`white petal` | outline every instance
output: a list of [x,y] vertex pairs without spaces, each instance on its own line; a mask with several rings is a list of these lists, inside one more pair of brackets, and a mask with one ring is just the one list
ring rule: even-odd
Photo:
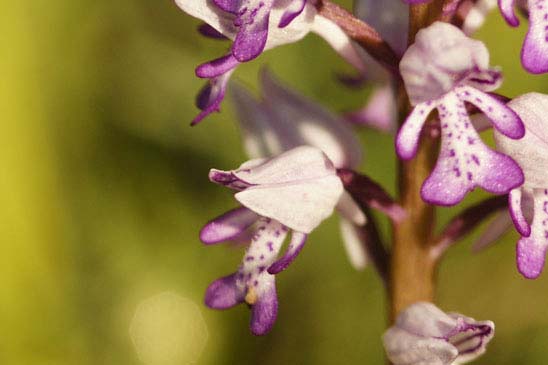
[[400,313],[396,321],[396,326],[407,331],[425,336],[442,338],[456,326],[457,321],[431,303],[425,302],[418,302],[410,306]]
[[232,99],[235,105],[235,109],[237,114],[242,136],[244,148],[249,158],[263,158],[277,155],[283,152],[282,142],[279,135],[274,128],[274,124],[267,109],[260,103],[245,89],[237,84],[232,84],[231,89]]
[[365,215],[359,206],[354,200],[348,192],[344,191],[337,205],[337,209],[343,218],[356,225],[361,226],[366,225],[367,219]]
[[324,220],[331,215],[343,191],[342,183],[336,175],[291,183],[254,186],[238,193],[234,196],[241,204],[260,215],[274,219],[292,229],[308,234]]
[[300,181],[320,178],[328,176],[335,176],[335,170],[331,162],[323,152],[316,148],[308,146],[302,146],[293,149],[273,158],[258,166],[251,168],[247,166],[234,171],[234,175],[246,183],[254,185],[269,184],[294,183]]
[[501,151],[510,156],[521,166],[525,176],[525,186],[528,188],[544,188],[548,179],[548,142],[548,120],[545,115],[548,115],[548,95],[536,93],[529,93],[512,100],[508,105],[520,116],[525,126],[526,131],[525,135],[522,139],[516,140],[508,138],[497,131],[494,133],[497,146]]
[[186,13],[205,22],[214,28],[219,32],[225,36],[232,39],[236,36],[237,30],[233,23],[234,19],[234,16],[220,9],[209,0],[175,0],[176,4]]
[[340,229],[341,235],[345,249],[349,260],[352,266],[357,270],[362,270],[366,267],[368,262],[368,258],[367,253],[361,240],[362,239],[353,223],[342,217],[341,216],[340,223]]
[[451,365],[458,355],[458,350],[453,346],[444,340],[435,338],[425,338],[417,336],[396,327],[393,327],[384,333],[383,340],[384,346],[388,357],[394,365]]
[[430,26],[421,30],[417,34],[415,43],[408,48],[400,63],[400,69],[412,106],[420,103],[437,99],[451,90],[456,86],[463,74],[477,69],[482,70],[488,69],[489,63],[489,54],[487,48],[482,42],[469,38],[458,28],[447,23],[436,22]]
[[271,73],[265,70],[261,74],[260,80],[262,85],[264,102],[274,119],[272,128],[278,135],[281,144],[288,148],[304,145],[314,146],[322,150],[329,158],[337,168],[345,167],[349,168],[356,167],[360,163],[362,155],[361,145],[350,126],[343,120],[320,105],[285,87],[273,77]]
[[336,24],[330,20],[317,14],[316,16],[311,31],[317,34],[321,37],[338,53],[348,62],[358,70],[364,72],[365,68],[364,64],[360,56],[356,50],[351,40],[345,32]]
[[275,5],[270,14],[269,29],[269,34],[265,49],[266,50],[282,45],[296,42],[305,37],[310,32],[317,12],[315,6],[309,2],[305,7],[302,13],[298,16],[287,26],[283,28],[278,27],[279,22],[291,0],[278,0]]

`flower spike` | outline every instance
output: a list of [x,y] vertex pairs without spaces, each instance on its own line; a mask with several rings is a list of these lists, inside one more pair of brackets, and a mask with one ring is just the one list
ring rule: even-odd
[[524,134],[524,126],[518,115],[503,103],[487,93],[500,86],[501,76],[497,70],[489,68],[489,55],[484,43],[469,38],[455,26],[445,23],[437,22],[417,33],[415,42],[405,54],[400,65],[400,69],[411,104],[415,106],[400,130],[396,139],[396,151],[403,160],[413,158],[417,150],[421,131],[429,115],[435,108],[439,113],[441,127],[441,150],[434,170],[422,185],[421,194],[424,200],[432,204],[445,205],[454,205],[461,201],[467,193],[479,186],[488,191],[497,194],[505,194],[523,183],[523,174],[520,168],[510,157],[494,151],[484,145],[473,125],[466,109],[465,102],[472,104],[482,111],[498,130],[510,138],[521,138]]

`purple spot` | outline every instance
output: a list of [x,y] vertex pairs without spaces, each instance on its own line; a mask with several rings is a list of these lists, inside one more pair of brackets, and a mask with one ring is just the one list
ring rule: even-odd
[[480,161],[478,157],[474,154],[473,153],[471,157],[472,159],[478,166],[480,165]]

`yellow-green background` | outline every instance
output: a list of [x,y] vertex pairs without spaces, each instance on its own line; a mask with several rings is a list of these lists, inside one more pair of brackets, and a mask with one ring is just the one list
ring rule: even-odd
[[[221,246],[203,247],[196,237],[201,224],[235,205],[229,191],[207,182],[207,172],[210,167],[231,168],[245,160],[230,103],[224,102],[223,113],[214,115],[195,128],[187,126],[196,111],[192,100],[204,81],[194,78],[194,66],[224,53],[226,44],[196,36],[197,21],[182,13],[171,1],[132,0],[98,1],[4,1],[0,15],[0,355],[2,365],[121,365],[138,363],[127,332],[136,305],[146,298],[169,289],[200,304],[208,282],[235,269],[242,254],[241,250]],[[371,269],[359,273],[349,267],[337,231],[336,219],[330,219],[312,234],[309,244],[292,267],[278,277],[280,304],[279,318],[271,334],[260,339],[250,335],[247,328],[249,314],[244,305],[222,313],[201,308],[211,335],[199,364],[383,364],[380,336],[385,326],[385,301],[379,280]],[[440,271],[439,302],[443,309],[457,310],[477,318],[496,321],[497,334],[486,355],[477,364],[546,364],[548,360],[548,272],[536,281],[526,281],[517,274],[514,263],[515,232],[510,234],[497,246],[479,255],[470,254],[468,241],[451,250]],[[282,79],[303,93],[338,111],[359,107],[366,94],[345,89],[334,80],[334,71],[349,70],[325,43],[313,35],[302,42],[273,50],[238,69],[235,78],[255,88],[257,71],[266,63]],[[479,35],[491,49],[492,63],[504,67],[506,80],[501,92],[512,96],[531,90],[548,92],[548,77],[528,75],[519,68],[518,52],[525,29],[510,30],[495,12]],[[394,156],[391,137],[368,131],[359,132],[367,155],[363,170],[393,190]],[[443,210],[442,222],[452,211]]]

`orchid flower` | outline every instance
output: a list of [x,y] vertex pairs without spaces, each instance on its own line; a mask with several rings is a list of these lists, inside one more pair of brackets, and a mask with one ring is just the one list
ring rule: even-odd
[[500,150],[508,154],[518,162],[523,170],[526,179],[522,186],[511,191],[509,197],[510,214],[517,230],[522,235],[517,245],[517,264],[519,272],[527,278],[537,278],[541,273],[545,263],[545,257],[548,246],[548,229],[546,225],[548,221],[548,175],[546,168],[548,161],[548,95],[536,93],[528,93],[513,100],[508,104],[521,116],[527,130],[523,139],[513,140],[499,133],[495,134],[496,143]]
[[517,114],[504,104],[486,92],[496,89],[501,84],[501,74],[495,69],[489,67],[489,53],[482,42],[468,38],[460,29],[447,23],[437,22],[418,32],[415,43],[409,47],[400,64],[400,69],[410,101],[414,108],[404,123],[397,136],[396,149],[399,156],[403,159],[410,159],[414,157],[418,148],[420,133],[429,115],[435,108],[439,113],[441,129],[441,148],[437,163],[432,173],[423,184],[421,190],[421,197],[429,203],[443,205],[453,205],[461,201],[467,193],[479,186],[491,193],[504,194],[521,185],[523,181],[523,174],[519,166],[510,157],[492,150],[484,145],[472,124],[465,106],[465,102],[475,106],[484,113],[499,131],[510,138],[517,139],[523,137],[525,132],[523,124]]
[[420,302],[412,305],[400,313],[394,325],[386,331],[383,337],[384,346],[388,357],[392,364],[397,365],[454,365],[467,363],[482,355],[486,350],[487,345],[494,335],[494,323],[490,321],[478,321],[457,313],[445,313],[431,303]]
[[[321,150],[308,146],[300,146],[271,159],[255,159],[245,163],[235,170],[227,171],[212,169],[209,175],[211,181],[228,187],[236,191],[235,198],[243,206],[226,213],[210,222],[201,230],[200,237],[205,244],[213,244],[228,240],[243,234],[252,227],[254,234],[242,262],[237,272],[214,281],[207,289],[205,300],[207,306],[216,309],[225,309],[244,302],[250,305],[252,313],[250,328],[253,334],[258,335],[266,334],[274,324],[277,314],[277,299],[274,275],[286,269],[303,248],[308,234],[314,230],[322,221],[330,216],[343,194],[343,185],[332,162]],[[279,260],[277,256],[285,239],[291,229],[291,240],[285,253]]]
[[[311,32],[318,34],[323,38],[340,54],[358,70],[362,70],[363,65],[349,37],[333,22],[317,14],[316,8],[310,1],[304,0],[176,0],[177,5],[185,12],[205,22],[219,34],[233,40],[231,50],[227,55],[198,66],[196,70],[196,76],[209,79],[209,83],[200,93],[197,99],[197,105],[203,111],[193,120],[192,124],[197,124],[208,115],[215,111],[219,111],[221,103],[224,98],[228,82],[233,72],[240,63],[247,62],[256,58],[264,51],[281,45],[297,42]],[[207,34],[212,32],[201,32]]]
[[530,72],[536,74],[544,73],[548,72],[548,0],[527,0],[526,5],[524,0],[498,0],[499,7],[502,14],[508,24],[514,27],[519,26],[520,22],[514,11],[515,4],[528,9],[529,27],[521,52],[521,58],[524,68]]
[[[364,52],[360,52],[366,66],[366,79],[373,81],[374,86],[372,93],[367,102],[362,108],[347,114],[347,119],[351,122],[374,128],[383,132],[395,132],[397,128],[397,108],[395,92],[391,77],[386,70],[382,69],[371,57]],[[382,1],[370,0],[355,1],[355,15],[374,27],[399,55],[403,55],[407,47],[408,35],[408,7],[400,0],[386,0]],[[467,12],[462,25],[463,32],[467,35],[472,34],[482,26],[488,13],[496,6],[496,0],[479,0],[474,3]]]
[[[265,69],[260,75],[260,83],[262,91],[262,100],[259,102],[244,89],[236,86],[232,88],[233,96],[243,135],[244,145],[250,158],[260,158],[271,157],[298,146],[307,145],[321,149],[329,158],[337,169],[356,169],[361,162],[362,152],[360,144],[349,125],[343,120],[320,105],[285,87]],[[340,225],[341,235],[350,261],[356,269],[363,269],[368,261],[363,242],[364,237],[358,231],[366,222],[366,217],[348,192],[344,192],[336,208],[340,216]],[[403,218],[404,213],[401,207],[395,203],[386,205],[375,205],[374,208],[379,209],[396,221]],[[369,185],[370,191],[375,188]]]

